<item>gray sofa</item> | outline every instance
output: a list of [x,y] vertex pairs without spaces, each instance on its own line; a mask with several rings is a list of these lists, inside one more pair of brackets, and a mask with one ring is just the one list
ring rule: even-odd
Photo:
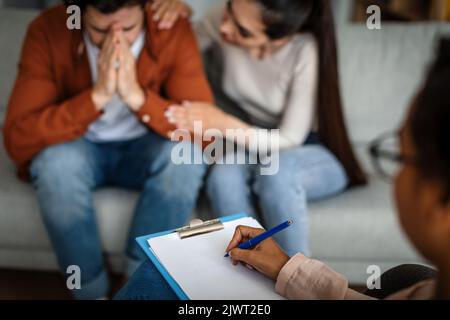
[[[323,260],[344,274],[355,284],[364,284],[367,278],[366,270],[369,265],[379,265],[383,271],[400,263],[421,261],[405,239],[398,226],[391,197],[391,186],[374,176],[366,152],[368,142],[383,132],[396,128],[402,119],[414,91],[420,86],[426,66],[432,57],[434,40],[442,33],[450,31],[449,25],[427,24],[407,25],[385,24],[382,31],[370,31],[363,25],[353,25],[346,22],[346,10],[339,8],[339,20],[340,62],[343,96],[350,131],[355,148],[371,176],[370,185],[366,188],[352,190],[334,198],[310,205],[312,250],[314,257]],[[0,145],[0,268],[47,270],[57,270],[56,260],[41,219],[36,199],[31,186],[18,180],[15,175],[15,168]],[[137,197],[136,193],[115,189],[104,189],[94,194],[104,250],[114,269],[121,272],[124,268],[123,251],[132,211]],[[0,128],[3,124],[5,110],[16,71],[16,65],[23,36],[29,21],[35,16],[36,12],[0,9]]]

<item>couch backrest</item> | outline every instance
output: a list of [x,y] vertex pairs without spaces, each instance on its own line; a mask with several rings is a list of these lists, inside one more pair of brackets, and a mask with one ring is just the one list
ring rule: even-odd
[[219,3],[223,3],[225,1],[223,0],[185,0],[185,2],[189,4],[192,8],[194,13],[193,19],[196,20],[200,19],[208,8],[208,7]]
[[370,31],[364,24],[340,24],[338,33],[339,41],[341,85],[345,110],[351,136],[366,167],[370,170],[371,166],[367,158],[367,143],[384,132],[396,129],[403,120],[413,97],[422,84],[427,70],[435,55],[436,44],[441,35],[450,35],[450,24],[425,23],[417,24],[383,24],[383,30],[377,31]]
[[339,34],[341,83],[344,103],[350,124],[350,128],[355,141],[362,142],[367,142],[382,131],[395,128],[401,120],[414,94],[423,82],[427,69],[434,58],[437,41],[441,35],[450,35],[450,24],[417,24],[409,25],[391,24],[384,26],[382,31],[371,31],[359,25],[349,25],[341,28]]

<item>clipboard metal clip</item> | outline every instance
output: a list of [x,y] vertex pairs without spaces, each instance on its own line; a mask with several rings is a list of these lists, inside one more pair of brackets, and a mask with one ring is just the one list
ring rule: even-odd
[[190,225],[175,230],[178,234],[181,239],[184,239],[190,237],[217,231],[224,229],[223,223],[218,219],[207,221],[203,221],[199,219],[195,219],[190,222]]

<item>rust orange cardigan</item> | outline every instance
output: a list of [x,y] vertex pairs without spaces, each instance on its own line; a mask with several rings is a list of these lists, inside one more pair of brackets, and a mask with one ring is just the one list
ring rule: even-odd
[[[76,139],[82,136],[90,124],[102,114],[96,110],[91,97],[92,83],[90,69],[81,30],[69,30],[66,26],[67,15],[65,6],[61,5],[44,12],[30,24],[22,50],[19,66],[18,76],[9,102],[4,131],[4,140],[7,151],[19,168],[19,174],[23,177],[32,158],[48,146]],[[185,100],[213,102],[213,97],[205,75],[196,41],[189,22],[180,19],[171,31],[159,31],[152,19],[152,11],[148,5],[145,10],[146,14],[146,41],[137,63],[139,84],[146,90],[147,100],[137,115],[150,129],[166,137],[173,128],[164,117],[164,113],[168,106]]]

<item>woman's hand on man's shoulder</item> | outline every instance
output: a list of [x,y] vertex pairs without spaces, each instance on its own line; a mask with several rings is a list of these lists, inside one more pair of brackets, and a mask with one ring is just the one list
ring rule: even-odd
[[159,22],[158,25],[159,29],[171,29],[177,21],[178,19],[183,18],[189,19],[192,14],[192,10],[190,6],[183,1],[179,0],[155,0],[152,5],[152,9],[154,12],[153,19]]

